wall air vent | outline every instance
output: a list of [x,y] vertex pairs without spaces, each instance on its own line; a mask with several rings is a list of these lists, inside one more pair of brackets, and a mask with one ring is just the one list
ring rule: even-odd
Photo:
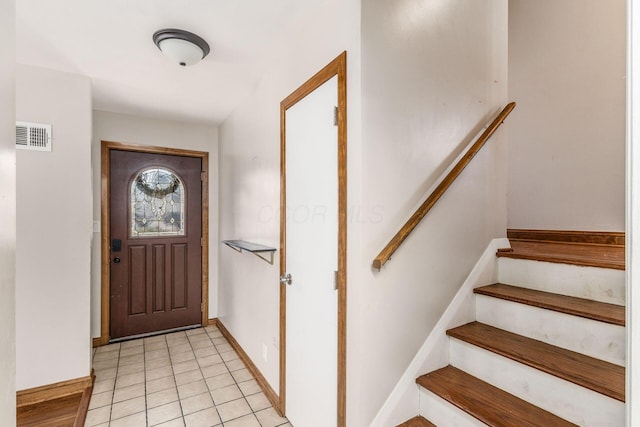
[[51,133],[51,125],[26,122],[16,122],[16,148],[20,149],[40,151],[51,151],[51,144],[52,140]]

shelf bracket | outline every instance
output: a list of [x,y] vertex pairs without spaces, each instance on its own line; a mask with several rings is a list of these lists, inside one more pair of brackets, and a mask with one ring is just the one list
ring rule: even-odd
[[274,252],[276,251],[268,251],[268,258],[262,254],[265,252],[252,252],[253,254],[262,259],[271,265],[273,265],[274,259]]
[[241,253],[245,251],[253,254],[273,266],[274,260],[274,255],[276,248],[269,247],[246,241],[242,240],[224,240],[222,243],[236,251]]

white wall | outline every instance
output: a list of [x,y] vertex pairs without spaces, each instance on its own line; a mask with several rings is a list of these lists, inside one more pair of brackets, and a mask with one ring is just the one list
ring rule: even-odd
[[[280,160],[279,103],[288,95],[343,51],[347,51],[348,68],[349,144],[354,147],[358,142],[359,66],[359,0],[326,0],[320,7],[299,19],[289,28],[284,28],[280,40],[274,44],[272,62],[253,94],[236,109],[220,128],[220,239],[244,239],[275,247],[279,247]],[[279,251],[275,255],[274,265],[270,265],[249,254],[241,254],[223,246],[220,250],[220,311],[218,316],[258,367],[273,389],[278,393],[279,358],[278,340],[279,334]],[[267,361],[262,358],[263,344],[268,348]]]
[[16,306],[17,386],[19,390],[89,375],[91,347],[89,328],[90,314],[90,274],[91,212],[92,201],[90,161],[91,121],[91,92],[89,79],[82,76],[27,66],[18,65],[16,81],[16,120],[52,124],[53,152],[17,151],[17,207]]
[[[423,199],[437,178],[469,141],[507,103],[507,0],[464,0],[455,2],[439,0],[378,0],[363,2],[362,23],[362,218],[362,249],[360,259],[350,259],[350,269],[359,268],[360,279],[350,281],[349,350],[350,369],[359,371],[349,385],[349,425],[367,427],[491,240],[505,235],[506,226],[506,191],[504,159],[506,155],[506,128],[502,129],[490,140],[435,207],[380,272],[371,271],[371,262]],[[406,402],[408,416],[417,414],[417,393],[412,401]]]
[[[373,258],[421,200],[427,189],[466,143],[506,101],[507,0],[469,0],[453,3],[440,0],[380,0],[362,2],[362,36],[359,25],[360,2],[327,1],[323,8],[297,24],[299,29],[280,46],[274,64],[252,96],[223,123],[220,129],[220,239],[241,238],[279,247],[279,102],[342,50],[348,51],[348,287],[347,426],[368,426],[491,239],[504,235],[506,227],[506,202],[504,130],[497,134],[432,213],[380,274],[370,271]],[[277,392],[278,380],[277,338],[278,334],[278,260],[271,266],[253,257],[224,248],[220,252],[220,318],[238,340]],[[269,347],[267,362],[262,359],[263,343]]]
[[510,228],[525,228],[624,231],[625,223],[625,50],[626,6],[624,0],[538,0],[509,0],[509,96],[519,104],[509,124],[508,221]]
[[16,216],[15,137],[15,0],[0,2],[0,184],[0,263],[0,344],[0,405],[0,425],[10,427],[16,424],[15,379],[15,266],[16,232],[15,224]]
[[[167,121],[101,111],[93,111],[93,133],[91,161],[92,171],[93,192],[96,196],[93,201],[93,218],[99,225],[101,218],[100,183],[101,165],[101,140],[106,141],[202,151],[209,153],[209,307],[209,318],[217,317],[217,288],[218,226],[218,131],[216,127],[199,124]],[[101,293],[101,234],[98,226],[94,234],[91,251],[92,264],[91,293],[91,332],[93,337],[100,337]]]

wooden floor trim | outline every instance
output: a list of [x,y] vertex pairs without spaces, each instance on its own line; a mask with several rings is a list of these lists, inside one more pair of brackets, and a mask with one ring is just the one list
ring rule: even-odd
[[92,368],[91,377],[91,384],[84,389],[80,403],[75,421],[73,427],[83,427],[85,423],[90,404],[92,394],[96,376],[95,377],[95,372]]
[[18,391],[16,395],[17,408],[46,401],[68,396],[74,394],[82,394],[88,387],[92,387],[95,377],[89,374],[88,376],[56,383]]
[[240,345],[219,319],[210,319],[208,325],[217,326],[223,335],[238,354],[240,358],[254,377],[273,407],[279,413],[280,417],[285,415],[280,413],[279,404],[279,398],[260,371]]
[[18,408],[16,412],[16,427],[70,427],[75,425],[78,415],[78,411],[82,398],[82,394],[78,393],[71,395]]
[[87,416],[95,380],[95,374],[93,369],[90,376],[34,388],[17,392],[17,399],[16,422],[18,427],[57,427],[64,426],[83,427]]

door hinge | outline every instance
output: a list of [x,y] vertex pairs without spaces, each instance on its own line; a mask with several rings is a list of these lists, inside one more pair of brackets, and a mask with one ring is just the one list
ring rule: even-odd
[[338,290],[338,285],[339,281],[338,276],[338,271],[334,271],[334,290]]
[[205,238],[201,237],[200,242],[201,247],[205,246],[204,245],[204,239]]
[[201,181],[206,181],[207,175],[208,174],[204,171],[202,171],[201,174]]
[[338,118],[339,114],[338,107],[336,106],[334,106],[334,121],[333,125],[336,126],[338,126]]

